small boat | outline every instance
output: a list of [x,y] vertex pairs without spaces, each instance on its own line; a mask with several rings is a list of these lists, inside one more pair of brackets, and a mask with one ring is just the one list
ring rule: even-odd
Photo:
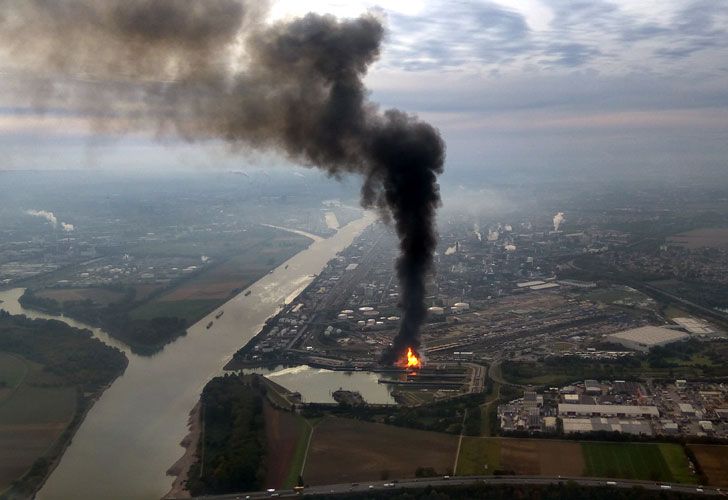
[[224,313],[224,311],[222,311],[218,312],[215,316],[215,319],[219,319]]
[[245,292],[244,296],[249,296],[251,294],[251,290],[249,290]]
[[213,321],[211,321],[207,324],[206,329],[210,329],[212,327],[213,323]]

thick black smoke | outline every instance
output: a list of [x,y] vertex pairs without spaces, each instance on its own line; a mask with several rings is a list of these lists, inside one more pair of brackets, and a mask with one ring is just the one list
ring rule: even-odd
[[294,21],[264,24],[265,3],[223,0],[0,0],[0,61],[11,62],[11,74],[18,75],[15,90],[43,107],[69,108],[91,118],[99,127],[121,131],[143,129],[156,122],[159,134],[175,133],[187,140],[223,139],[236,149],[270,149],[284,152],[293,161],[324,169],[333,176],[354,172],[363,176],[362,200],[365,207],[376,207],[393,218],[402,251],[397,263],[403,313],[400,331],[385,359],[391,362],[409,346],[417,348],[420,327],[425,315],[425,276],[431,266],[436,240],[434,217],[440,200],[437,176],[442,172],[445,146],[436,128],[396,109],[382,112],[368,99],[362,80],[370,64],[378,58],[384,30],[379,20],[369,14],[349,21],[311,14]]

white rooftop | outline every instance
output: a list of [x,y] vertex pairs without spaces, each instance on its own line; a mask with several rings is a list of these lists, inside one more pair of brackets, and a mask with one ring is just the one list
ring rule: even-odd
[[519,283],[517,285],[518,288],[530,287],[532,286],[544,284],[546,282],[542,281],[538,280],[539,281],[531,281]]
[[560,286],[558,283],[546,283],[542,284],[539,284],[528,287],[532,290],[540,290],[545,289],[556,288]]
[[647,346],[653,346],[685,339],[689,337],[687,334],[677,331],[662,327],[652,326],[643,326],[645,327],[636,328],[615,333],[607,337],[616,340],[624,340],[629,341]]
[[707,334],[714,333],[714,329],[709,326],[706,322],[690,317],[681,317],[679,318],[673,318],[673,322],[674,322],[685,329],[689,332],[695,334]]
[[558,411],[560,415],[571,413],[579,415],[592,415],[596,414],[607,415],[630,415],[634,416],[649,415],[655,417],[659,417],[659,411],[657,407],[653,406],[612,405],[594,404],[580,404],[560,403],[558,406]]

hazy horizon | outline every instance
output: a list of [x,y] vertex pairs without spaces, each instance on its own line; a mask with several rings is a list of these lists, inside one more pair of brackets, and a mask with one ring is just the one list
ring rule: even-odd
[[[722,56],[728,45],[728,7],[720,2],[676,0],[666,2],[539,0],[523,2],[503,0],[487,2],[410,2],[406,4],[362,1],[346,3],[320,1],[309,4],[312,11],[350,18],[370,11],[385,23],[386,33],[379,60],[372,66],[365,79],[373,102],[415,113],[441,130],[447,145],[446,171],[453,170],[539,174],[558,173],[605,178],[611,175],[688,178],[704,175],[716,178],[725,171],[728,139],[728,66]],[[251,163],[260,166],[289,164],[285,159],[265,153],[230,153],[224,144],[212,141],[189,144],[169,136],[158,141],[153,130],[122,136],[96,131],[81,115],[60,105],[41,111],[25,96],[10,91],[34,81],[6,51],[0,51],[0,83],[6,90],[0,104],[0,144],[6,154],[0,170],[27,169],[129,169],[172,168],[233,169]],[[267,22],[306,14],[307,10],[291,1],[274,2]]]

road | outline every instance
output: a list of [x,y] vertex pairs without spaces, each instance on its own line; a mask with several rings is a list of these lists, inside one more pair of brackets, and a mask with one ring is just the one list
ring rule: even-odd
[[[307,487],[300,496],[314,495],[329,495],[334,496],[349,493],[395,489],[422,488],[429,486],[462,486],[480,483],[492,485],[533,485],[540,486],[571,481],[580,485],[593,487],[609,485],[613,487],[624,488],[631,488],[638,486],[647,490],[709,495],[714,496],[724,494],[719,488],[671,483],[658,483],[650,481],[624,480],[620,479],[556,477],[536,476],[470,476],[466,477],[455,477],[421,478],[401,480],[396,482],[384,481],[357,483],[350,483]],[[221,500],[268,498],[272,496],[289,497],[299,496],[295,491],[289,489],[272,492],[267,491],[196,497],[200,499]]]
[[495,359],[490,365],[488,373],[488,376],[491,380],[500,384],[503,386],[511,386],[521,388],[526,388],[526,386],[521,385],[510,382],[504,379],[502,376],[500,367],[501,363],[501,359]]

